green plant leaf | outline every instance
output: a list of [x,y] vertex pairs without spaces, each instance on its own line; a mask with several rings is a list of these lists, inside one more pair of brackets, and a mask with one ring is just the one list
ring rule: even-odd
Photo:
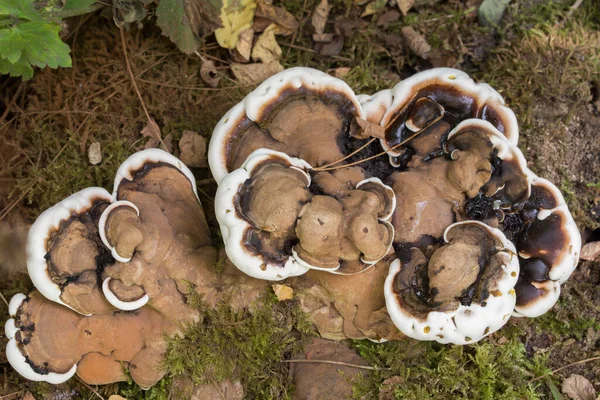
[[156,8],[157,24],[161,29],[163,33],[169,37],[178,47],[183,52],[189,54],[196,51],[199,43],[191,27],[184,8],[184,0],[161,0]]
[[42,21],[41,17],[35,9],[34,6],[33,0],[2,0],[0,3],[0,15],[8,15],[20,19],[26,19],[32,21]]
[[97,0],[67,0],[65,5],[62,8],[63,11],[79,11],[79,10],[83,11],[90,8],[96,1]]
[[14,65],[24,59],[31,64],[42,68],[46,65],[56,69],[58,66],[67,67],[71,67],[71,59],[69,55],[70,51],[69,46],[62,42],[59,36],[60,25],[54,23],[40,22],[25,22],[14,26],[9,29],[4,29],[0,30],[0,57],[5,59]]
[[33,75],[33,70],[31,66],[28,62],[23,55],[16,63],[12,63],[5,59],[0,58],[0,74],[9,74],[10,76],[17,77],[21,76],[23,80],[29,80]]
[[200,38],[211,33],[217,28],[221,26],[219,15],[222,3],[221,0],[160,0],[156,10],[157,20],[157,24],[166,35],[178,46],[180,50],[188,54],[195,52],[200,42]]

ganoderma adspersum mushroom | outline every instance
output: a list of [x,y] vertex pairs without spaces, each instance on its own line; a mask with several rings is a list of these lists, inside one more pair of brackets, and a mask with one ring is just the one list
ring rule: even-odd
[[[349,326],[344,319],[356,317],[339,311],[349,305],[358,308],[362,298],[375,298],[383,289],[382,282],[362,289],[350,299],[324,276],[331,272],[348,277],[343,284],[359,287],[371,267],[366,262],[366,253],[378,246],[353,247],[362,254],[351,258],[337,252],[339,235],[351,236],[342,222],[341,200],[362,181],[375,180],[393,191],[395,202],[390,220],[382,219],[381,226],[391,222],[393,229],[393,250],[381,257],[375,267],[385,269],[391,264],[388,280],[418,279],[405,273],[417,258],[426,260],[437,252],[449,260],[463,260],[448,254],[460,248],[453,244],[444,244],[444,234],[453,224],[470,222],[468,226],[481,227],[484,222],[503,245],[495,249],[511,255],[510,289],[503,286],[505,299],[512,298],[481,331],[455,336],[419,335],[421,339],[464,344],[478,340],[503,325],[511,314],[518,316],[536,316],[548,311],[557,300],[561,282],[566,280],[577,264],[581,240],[573,220],[558,190],[549,182],[535,177],[518,147],[518,127],[515,115],[504,103],[502,96],[488,85],[476,83],[463,72],[449,68],[434,69],[416,74],[390,89],[371,95],[355,95],[344,82],[318,71],[304,68],[292,68],[268,79],[224,116],[214,130],[209,149],[209,163],[221,193],[228,192],[226,205],[216,205],[223,236],[237,238],[226,242],[227,250],[243,248],[257,258],[256,265],[248,273],[246,259],[234,263],[245,272],[262,279],[281,279],[309,272],[292,280],[293,284],[305,289],[299,296],[311,312],[328,309],[341,317],[334,327],[322,318],[314,318],[317,328],[328,337],[342,338],[360,335],[376,340],[387,338],[365,327]],[[285,241],[274,247],[265,246],[255,233],[260,231],[263,238],[272,236],[271,228],[248,216],[249,203],[241,201],[257,187],[251,174],[239,175],[257,153],[281,159],[292,156],[302,170],[301,196],[276,196],[267,182],[262,188],[269,205],[263,211],[261,221],[270,220],[286,208]],[[478,304],[485,308],[494,289],[479,286],[493,284],[478,275],[464,287],[450,291],[449,297],[478,286]],[[421,300],[427,302],[436,297],[428,290],[430,277],[421,277],[425,282],[411,286],[408,281],[395,282],[395,286],[418,292]],[[457,261],[443,276],[450,280],[466,266]],[[318,234],[303,236],[304,228],[311,221],[319,221]],[[368,309],[385,319],[394,298],[388,298],[388,308]],[[302,257],[306,244],[328,250]],[[269,264],[257,260],[265,257],[290,261]],[[475,297],[466,297],[460,307],[471,307]],[[326,190],[331,180],[342,189]],[[394,323],[401,329],[402,316],[394,316]],[[323,246],[325,237],[336,245]],[[378,208],[388,202],[380,196]],[[269,275],[259,271],[267,264]],[[483,235],[473,235],[487,243]],[[233,218],[245,223],[236,225]],[[240,177],[234,183],[230,176]],[[322,271],[313,270],[319,264]]]
[[165,375],[161,363],[166,347],[166,337],[181,333],[182,325],[198,320],[198,311],[187,304],[185,296],[190,286],[202,295],[206,304],[213,305],[226,299],[234,309],[246,305],[258,296],[264,286],[238,272],[217,274],[213,267],[217,254],[212,244],[204,213],[196,193],[195,181],[190,171],[176,158],[164,151],[153,149],[133,154],[118,170],[112,195],[100,188],[85,189],[69,197],[42,214],[32,226],[28,240],[28,270],[37,289],[28,295],[16,294],[10,302],[10,319],[6,322],[5,333],[8,338],[7,357],[12,366],[22,375],[30,380],[62,383],[76,374],[88,384],[104,384],[127,379],[126,368],[134,381],[144,388],[150,387]]
[[[575,268],[581,244],[579,233],[558,188],[529,170],[519,149],[516,119],[499,94],[485,84],[477,84],[460,71],[445,68],[426,71],[374,95],[355,95],[346,83],[315,70],[295,67],[269,79],[223,117],[214,132],[209,151],[210,166],[219,185],[216,211],[229,257],[239,270],[262,280],[286,279],[294,289],[303,310],[308,311],[321,336],[334,339],[367,338],[377,341],[396,339],[405,334],[418,339],[460,344],[472,343],[500,328],[510,316],[538,316],[551,309],[558,297],[561,285]],[[103,189],[91,188],[75,194],[41,216],[30,232],[28,269],[39,292],[14,296],[5,330],[9,343],[7,350],[11,364],[28,379],[60,383],[76,373],[87,383],[107,383],[125,379],[121,365],[129,365],[132,378],[144,388],[152,385],[165,374],[159,366],[167,336],[179,333],[181,322],[194,321],[198,314],[186,305],[184,293],[190,283],[209,305],[225,298],[236,298],[238,306],[248,302],[243,293],[257,294],[265,282],[238,274],[217,275],[210,267],[216,257],[191,173],[178,159],[156,149],[135,154],[119,170],[112,195]],[[103,335],[133,326],[131,337],[103,341]],[[470,318],[485,313],[485,319],[473,324]],[[45,330],[59,330],[59,335],[47,336]]]

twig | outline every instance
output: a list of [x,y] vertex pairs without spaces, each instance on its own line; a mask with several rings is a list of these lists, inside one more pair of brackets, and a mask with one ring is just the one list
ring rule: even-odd
[[596,356],[598,357],[594,357],[578,361],[559,368],[551,371],[551,372],[542,375],[535,378],[531,379],[527,382],[528,384],[540,380],[549,375],[553,375],[555,373],[573,366],[597,360],[600,360],[600,356]]
[[77,379],[87,388],[99,398],[102,400],[107,400],[96,391],[98,390],[96,390],[86,383],[78,376],[77,375]]
[[[125,39],[124,32],[123,28],[120,28],[120,33],[122,44],[123,53],[125,58],[127,70],[129,74],[135,91],[139,99],[144,112],[150,124],[156,124],[150,116],[147,109],[144,101],[138,88],[135,77],[134,77],[127,54],[126,42]],[[157,138],[163,147],[164,150],[167,150],[167,148],[159,134]]]
[[[360,164],[383,155],[388,154],[388,151],[394,150],[402,146],[410,141],[438,122],[442,119],[444,115],[441,115],[426,126],[409,137],[401,142],[392,146],[387,150],[361,160],[346,164],[330,167],[329,166],[313,168],[312,171],[327,171],[350,167],[356,165]],[[336,164],[336,162],[332,164]]]
[[569,10],[566,15],[566,17],[567,19],[571,17],[574,12],[580,7],[583,2],[583,0],[577,0],[569,9]]
[[24,390],[19,390],[19,391],[5,395],[0,397],[0,400],[4,400],[9,398],[9,397],[21,394],[23,391]]
[[302,359],[294,359],[290,360],[285,360],[282,362],[289,363],[319,363],[337,365],[360,369],[371,370],[375,371],[380,370],[389,370],[389,368],[378,368],[376,367],[359,365],[336,361],[326,360],[310,359],[312,360]]
[[9,307],[9,303],[8,302],[1,292],[0,293],[0,298],[3,300],[7,307]]
[[9,113],[10,110],[16,101],[21,91],[25,85],[25,84],[26,83],[22,82],[17,89],[10,102],[6,105],[6,109],[5,110],[0,118],[0,125],[3,125],[2,124]]

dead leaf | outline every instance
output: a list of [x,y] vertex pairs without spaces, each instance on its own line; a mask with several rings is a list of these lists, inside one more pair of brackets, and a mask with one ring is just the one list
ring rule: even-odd
[[107,399],[110,400],[127,400],[127,399],[119,395],[112,395]]
[[408,11],[411,9],[415,2],[415,0],[397,0],[397,3],[398,7],[402,13],[403,15],[407,15]]
[[334,23],[337,31],[345,37],[349,37],[353,35],[357,31],[365,29],[369,24],[364,20],[360,19],[356,19],[338,18]]
[[220,15],[223,26],[215,31],[215,36],[220,46],[231,49],[235,48],[240,34],[245,30],[252,27],[255,9],[257,5],[255,0],[223,0],[223,4]]
[[264,63],[267,63],[281,59],[282,51],[275,38],[276,25],[272,24],[260,35],[256,42],[252,51],[252,59],[256,61],[260,61]]
[[381,15],[377,20],[377,25],[380,26],[386,26],[392,22],[397,21],[400,17],[401,16],[400,12],[394,9],[387,12]]
[[170,133],[164,137],[162,141],[162,146],[163,150],[167,151],[167,152],[172,154],[173,150],[172,139],[172,133]]
[[186,0],[184,4],[186,16],[187,16],[191,27],[196,36],[200,37],[204,37],[212,33],[216,29],[222,27],[221,19],[219,17],[221,2],[220,0]]
[[90,146],[88,150],[88,159],[90,164],[93,165],[98,165],[102,160],[101,144],[98,142],[93,142]]
[[294,292],[292,288],[286,285],[274,284],[273,283],[272,287],[276,296],[279,301],[289,300],[293,298],[293,294]]
[[205,168],[208,166],[206,154],[207,145],[206,143],[206,139],[196,132],[185,130],[179,142],[180,158],[183,163],[189,167]]
[[276,34],[280,34],[286,36],[293,34],[298,28],[299,24],[295,17],[288,11],[281,7],[274,6],[266,1],[264,0],[259,0],[255,15],[254,25],[257,31],[262,31],[267,28],[270,24],[275,23],[277,26]]
[[319,55],[326,56],[334,56],[339,54],[343,48],[344,40],[343,36],[338,34],[333,34],[331,42],[317,42],[314,47],[314,49]]
[[385,137],[385,129],[381,125],[362,119],[356,116],[351,126],[350,132],[350,136],[359,139],[365,139],[375,137],[375,138],[384,139]]
[[403,36],[407,41],[409,47],[415,54],[424,59],[428,58],[431,51],[431,47],[423,36],[417,32],[411,27],[407,26],[407,27],[402,28],[401,32]]
[[32,394],[31,392],[27,391],[23,396],[21,399],[22,400],[35,400],[35,398]]
[[595,390],[593,386],[585,377],[576,374],[572,374],[569,378],[565,379],[562,384],[562,392],[574,400],[596,400],[596,395]]
[[361,17],[364,17],[375,14],[380,13],[384,10],[387,3],[387,0],[374,0],[369,3],[365,8],[365,9],[361,15]]
[[594,261],[600,257],[600,241],[595,241],[597,242],[591,242],[584,245],[581,251],[580,258],[587,261]]
[[200,70],[200,75],[202,80],[207,84],[212,87],[217,87],[221,77],[218,73],[215,65],[213,61],[207,60],[202,63]]
[[333,41],[334,35],[335,34],[329,33],[324,33],[320,34],[313,34],[313,40],[318,43],[320,42],[327,43]]
[[378,400],[394,400],[395,398],[394,393],[397,387],[398,387],[404,383],[404,380],[399,376],[395,376],[385,380],[381,383],[379,391]]
[[239,62],[246,63],[250,61],[251,52],[253,43],[254,35],[254,31],[253,27],[245,30],[240,34],[239,39],[236,45],[235,54],[235,61]]
[[349,73],[351,69],[350,67],[342,67],[338,68],[330,69],[326,72],[330,75],[337,78],[341,79],[347,76]]
[[315,34],[323,34],[324,32],[328,17],[331,7],[329,5],[327,0],[322,0],[317,6],[313,12],[311,20],[312,25],[315,29]]
[[236,63],[231,63],[231,70],[237,81],[244,86],[253,86],[265,80],[276,73],[283,71],[283,66],[277,61],[272,61],[267,63],[242,64]]
[[148,140],[142,149],[147,149],[156,147],[159,144],[161,136],[161,132],[159,127],[157,123],[156,123],[154,119],[150,119],[145,127],[141,130],[141,135],[148,138]]

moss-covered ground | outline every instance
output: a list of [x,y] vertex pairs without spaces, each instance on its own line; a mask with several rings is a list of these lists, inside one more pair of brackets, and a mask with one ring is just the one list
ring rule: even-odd
[[[466,70],[476,81],[486,81],[499,90],[520,121],[520,145],[534,172],[555,182],[564,193],[585,240],[600,240],[600,7],[597,0],[586,0],[570,14],[571,0],[513,0],[499,26],[485,29],[478,24],[471,1],[417,1],[418,7],[403,18],[378,26],[377,16],[360,18],[361,8],[350,0],[331,1],[330,21],[346,30],[344,48],[335,58],[314,53],[307,25],[316,0],[292,0],[283,4],[301,23],[295,36],[281,39],[284,67],[309,66],[325,70],[346,67],[351,69],[344,79],[358,92],[370,92],[389,87],[413,73],[434,66],[449,66]],[[73,52],[73,69],[38,71],[30,82],[0,79],[0,115],[10,105],[0,126],[0,222],[33,221],[40,212],[77,190],[96,184],[110,189],[116,168],[129,154],[143,147],[147,139],[140,134],[147,121],[126,71],[118,28],[98,14],[72,21],[68,40]],[[487,399],[561,398],[560,382],[574,372],[594,382],[600,381],[600,361],[581,363],[551,374],[556,369],[600,354],[600,264],[582,261],[570,280],[563,287],[560,301],[548,314],[536,319],[512,319],[506,328],[475,345],[460,347],[405,341],[381,344],[359,341],[349,343],[378,371],[365,375],[353,389],[357,399],[447,399],[454,398]],[[200,324],[188,327],[187,338],[172,340],[165,362],[169,376],[145,393],[130,382],[90,389],[77,380],[56,387],[26,382],[13,372],[0,353],[0,399],[12,400],[29,391],[38,398],[95,398],[118,394],[128,398],[175,399],[174,376],[187,374],[194,382],[242,377],[249,398],[287,398],[293,391],[283,359],[301,344],[298,331],[308,331],[294,303],[276,303],[267,293],[263,302],[255,306],[255,313],[235,312],[223,307],[203,311]],[[209,38],[201,52],[215,60],[223,76],[217,89],[205,86],[200,79],[200,58],[182,54],[150,24],[126,33],[129,58],[148,111],[175,146],[183,130],[193,130],[208,138],[219,118],[253,88],[241,86],[227,75],[228,54]],[[433,49],[428,61],[413,54],[399,35],[403,26],[411,26],[425,36]],[[216,229],[212,208],[215,186],[207,169],[196,169],[200,195],[212,225]],[[0,292],[6,297],[31,287],[23,273],[1,271]],[[91,142],[101,143],[103,159],[98,166],[89,165],[87,151]],[[7,318],[7,308],[0,302],[0,322]]]

